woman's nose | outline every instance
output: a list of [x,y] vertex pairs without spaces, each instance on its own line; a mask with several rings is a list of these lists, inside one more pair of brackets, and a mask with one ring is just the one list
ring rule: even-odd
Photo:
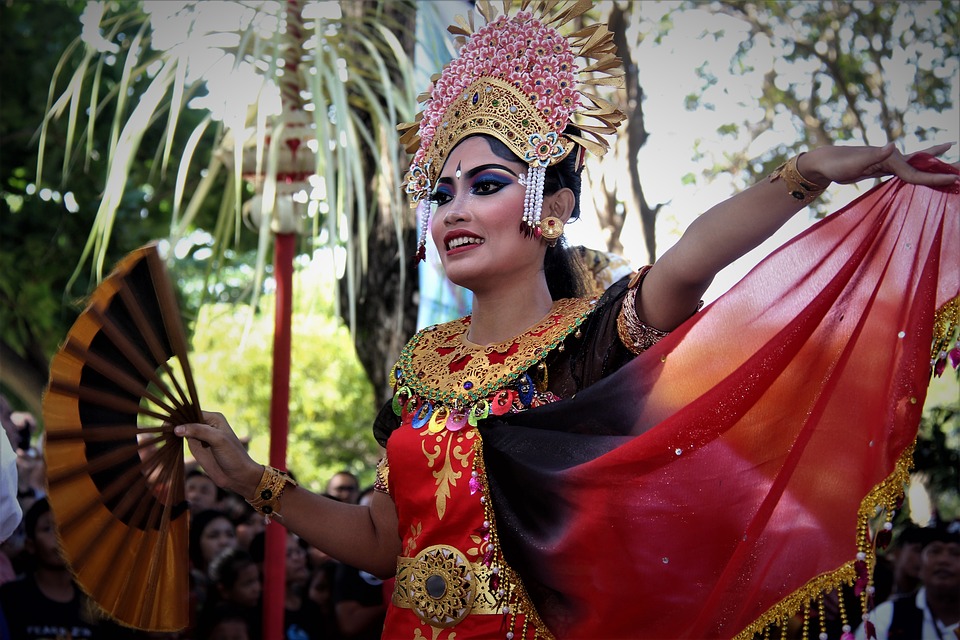
[[459,196],[448,203],[443,214],[443,222],[449,226],[469,219],[469,211],[464,201]]

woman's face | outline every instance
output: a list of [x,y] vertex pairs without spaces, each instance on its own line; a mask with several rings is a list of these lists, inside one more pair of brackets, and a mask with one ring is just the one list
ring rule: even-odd
[[211,561],[225,549],[236,547],[236,534],[234,526],[229,519],[217,517],[209,522],[200,535],[200,548],[205,565],[209,565]]
[[450,153],[438,179],[433,196],[436,206],[431,223],[432,236],[448,278],[455,283],[475,291],[479,288],[504,285],[542,271],[545,245],[541,240],[525,237],[520,231],[526,187],[520,183],[520,175],[527,172],[527,165],[518,161],[505,160],[494,153],[484,138],[472,137],[464,140]]
[[253,562],[238,571],[236,579],[231,588],[224,593],[225,598],[240,605],[247,607],[254,607],[258,605],[262,589],[262,584],[260,578],[258,567]]

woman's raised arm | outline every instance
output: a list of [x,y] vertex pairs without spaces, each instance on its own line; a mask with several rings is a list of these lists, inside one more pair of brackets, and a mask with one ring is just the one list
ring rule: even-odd
[[[673,330],[693,313],[707,288],[719,271],[765,241],[790,218],[806,205],[791,194],[785,179],[774,180],[766,179],[708,210],[691,224],[678,242],[658,259],[646,276],[637,299],[637,315],[649,325],[665,331]],[[844,184],[893,175],[911,183],[939,187],[960,186],[960,177],[954,174],[922,172],[909,165],[910,156],[903,156],[892,143],[882,147],[822,147],[803,154],[797,159],[796,168],[808,184],[824,188],[832,182]],[[921,152],[937,156],[950,148],[951,144],[940,144]]]

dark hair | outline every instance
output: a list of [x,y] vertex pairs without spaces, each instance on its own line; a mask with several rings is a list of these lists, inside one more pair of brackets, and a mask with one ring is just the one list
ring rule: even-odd
[[24,517],[24,529],[26,538],[32,540],[36,540],[36,529],[39,518],[52,510],[46,497],[36,500],[27,511]]
[[205,640],[213,636],[216,627],[222,623],[232,621],[241,622],[246,626],[248,638],[254,637],[253,629],[254,625],[251,614],[239,605],[228,602],[221,602],[209,607],[205,607],[198,619],[195,632],[197,640]]
[[209,577],[215,583],[229,589],[234,586],[241,571],[248,566],[256,566],[254,559],[248,552],[238,548],[230,548],[225,550],[212,561],[208,570]]
[[[587,292],[587,274],[578,253],[568,247],[565,238],[561,236],[555,246],[547,248],[544,260],[544,272],[552,300],[584,296]],[[570,217],[572,221],[580,216],[581,183],[582,167],[577,168],[578,145],[559,162],[547,168],[544,179],[544,196],[552,195],[563,188],[569,188],[574,194],[574,206]],[[485,134],[477,135],[487,141],[492,152],[500,158],[514,162],[522,162],[507,145],[495,137]],[[579,128],[569,124],[564,133],[580,134]]]

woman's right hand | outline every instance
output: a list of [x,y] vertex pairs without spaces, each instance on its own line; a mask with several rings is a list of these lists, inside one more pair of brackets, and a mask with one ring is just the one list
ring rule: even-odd
[[206,473],[222,488],[235,492],[245,499],[253,496],[259,483],[264,467],[253,460],[222,414],[202,411],[204,423],[194,423],[177,425],[174,430],[174,434],[186,438],[191,452]]

